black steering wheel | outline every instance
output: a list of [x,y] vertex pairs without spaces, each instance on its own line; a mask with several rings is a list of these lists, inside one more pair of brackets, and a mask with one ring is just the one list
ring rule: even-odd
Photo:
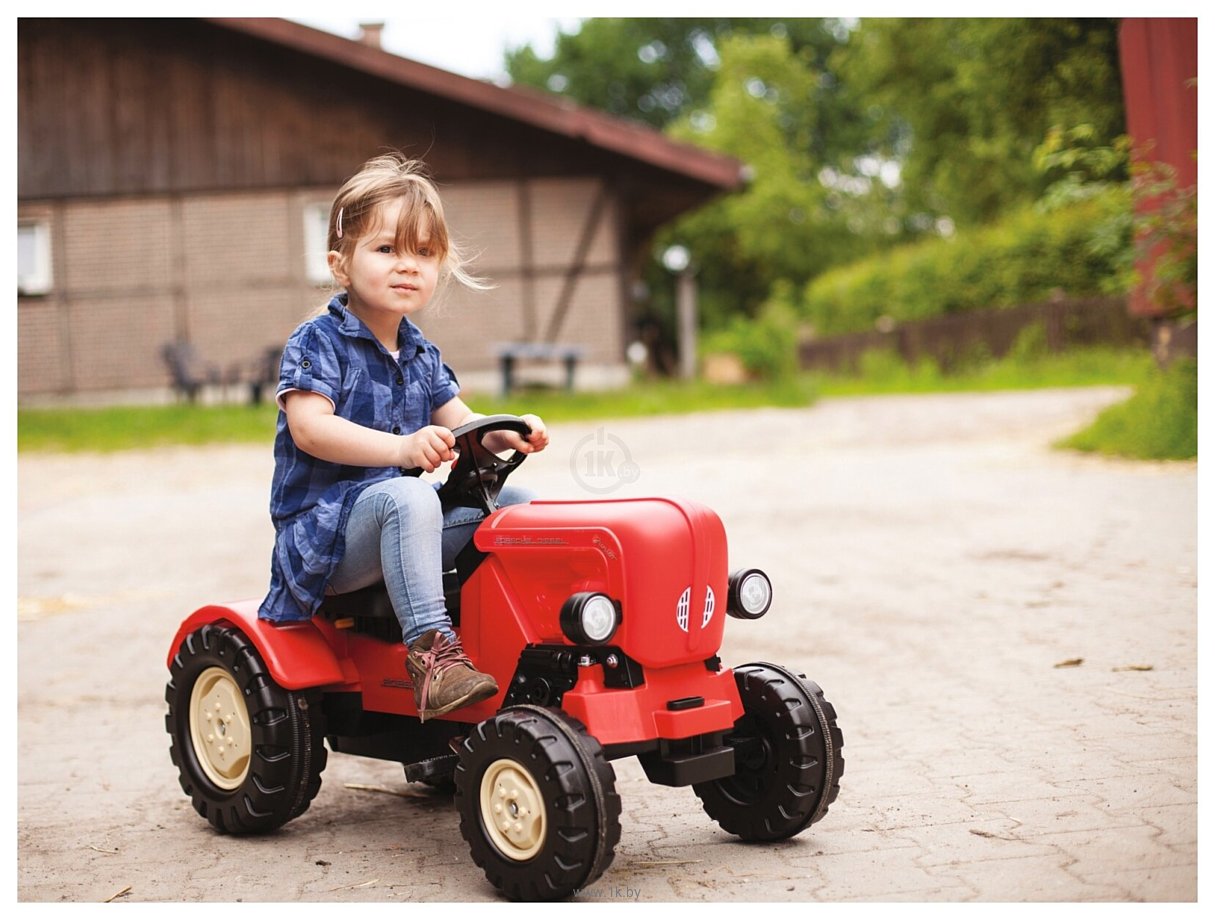
[[457,507],[472,507],[484,511],[487,515],[497,509],[497,498],[508,475],[526,459],[526,454],[516,450],[509,457],[501,458],[484,446],[482,440],[491,432],[502,430],[514,431],[525,437],[531,433],[531,428],[523,419],[512,415],[499,414],[480,418],[452,430],[458,457],[453,463],[446,480],[437,491],[444,508]]

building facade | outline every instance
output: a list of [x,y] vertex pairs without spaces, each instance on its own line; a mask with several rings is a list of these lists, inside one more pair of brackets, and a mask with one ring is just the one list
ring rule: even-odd
[[252,362],[328,299],[331,288],[324,265],[324,224],[338,185],[369,157],[392,148],[425,159],[440,186],[453,232],[476,257],[473,270],[496,285],[487,293],[451,288],[419,322],[466,380],[491,377],[495,347],[504,342],[571,344],[583,348],[582,380],[619,379],[630,334],[631,289],[653,233],[661,224],[740,184],[740,163],[668,140],[656,132],[536,93],[471,80],[389,54],[376,47],[280,20],[22,20],[18,24],[18,349],[20,398],[163,390],[171,380],[160,353],[167,342],[186,342],[221,367]]

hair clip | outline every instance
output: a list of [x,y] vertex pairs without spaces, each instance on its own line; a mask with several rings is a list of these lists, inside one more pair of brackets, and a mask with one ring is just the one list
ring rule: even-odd
[[344,208],[339,208],[336,218],[336,236],[339,240],[343,238],[342,220]]

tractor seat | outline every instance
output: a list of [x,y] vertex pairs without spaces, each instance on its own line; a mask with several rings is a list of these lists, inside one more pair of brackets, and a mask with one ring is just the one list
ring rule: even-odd
[[[402,642],[402,635],[399,623],[384,583],[380,582],[349,593],[326,595],[318,613],[341,628],[348,628],[355,632],[368,634],[389,641]],[[443,580],[446,608],[454,626],[459,624],[461,582],[455,569],[444,573]]]

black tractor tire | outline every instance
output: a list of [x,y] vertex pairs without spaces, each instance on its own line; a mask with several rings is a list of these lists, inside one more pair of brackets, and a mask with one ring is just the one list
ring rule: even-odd
[[597,740],[578,721],[558,710],[521,704],[504,710],[476,726],[463,742],[455,775],[461,833],[469,845],[474,862],[483,869],[489,881],[512,901],[550,901],[566,898],[594,882],[611,864],[620,835],[621,802],[615,790],[615,775]]
[[734,670],[744,712],[724,740],[735,749],[735,775],[692,786],[707,814],[725,830],[745,840],[774,841],[794,836],[822,818],[837,797],[844,767],[842,734],[836,723],[836,712],[817,684],[785,668],[766,663],[752,663]]
[[171,736],[170,757],[178,769],[181,788],[189,796],[196,811],[221,833],[254,834],[272,831],[306,811],[319,790],[327,756],[322,708],[315,693],[285,690],[275,682],[254,645],[242,632],[229,626],[208,624],[187,635],[174,656],[166,689],[166,729]]

